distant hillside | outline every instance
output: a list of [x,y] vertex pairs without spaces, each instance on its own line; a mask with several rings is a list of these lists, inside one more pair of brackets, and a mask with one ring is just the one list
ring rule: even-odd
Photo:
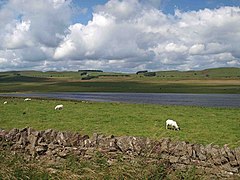
[[[113,80],[123,77],[134,78],[134,80],[142,80],[150,78],[157,80],[176,80],[183,79],[181,80],[190,79],[240,79],[240,68],[230,67],[232,68],[215,68],[196,71],[177,71],[179,70],[163,71],[150,72],[146,71],[144,75],[144,73],[138,73],[142,71],[138,71],[137,73],[126,73],[104,72],[100,71],[102,70],[84,70],[85,73],[87,71],[87,75],[93,78],[113,78]],[[59,79],[73,79],[77,80],[81,79],[86,76],[82,71],[64,71],[60,72],[56,71],[49,71],[45,72],[39,71],[11,71],[7,72],[0,72],[0,81],[9,81],[14,80],[12,81],[24,79],[26,77],[43,78],[47,78],[51,79],[55,78]],[[155,74],[150,76],[151,72]],[[33,80],[35,79],[30,79]]]
[[201,79],[205,78],[216,79],[239,79],[240,77],[240,68],[230,67],[232,68],[215,68],[202,70],[196,71],[179,71],[175,70],[171,71],[158,71],[156,72],[158,77],[174,79],[176,78],[179,79]]
[[51,71],[46,72],[36,71],[22,71],[0,72],[0,93],[11,92],[126,92],[157,93],[217,93],[240,94],[240,68],[217,68],[213,69],[207,69],[199,71],[168,71],[148,72],[136,74],[107,72],[88,72],[86,73],[74,71],[65,71],[61,72]]
[[230,68],[216,68],[208,69],[201,71],[204,73],[208,73],[210,75],[217,77],[240,77],[240,68],[236,68],[232,67]]

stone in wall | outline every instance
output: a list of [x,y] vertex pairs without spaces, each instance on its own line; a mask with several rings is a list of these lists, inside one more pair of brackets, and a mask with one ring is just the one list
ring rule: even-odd
[[229,161],[232,166],[238,166],[239,165],[235,156],[234,151],[232,151],[229,147],[225,145],[224,148],[225,151],[227,155],[227,157]]
[[142,154],[142,155],[147,153],[152,147],[150,140],[148,138],[132,137],[128,136],[124,136],[122,137],[117,137],[116,140],[117,140],[116,144],[121,151],[124,152],[131,154],[138,155]]
[[233,151],[235,151],[235,155],[239,166],[240,164],[240,147],[237,148]]

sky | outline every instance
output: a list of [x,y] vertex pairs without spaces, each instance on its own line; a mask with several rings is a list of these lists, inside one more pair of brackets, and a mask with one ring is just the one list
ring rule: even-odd
[[0,71],[27,70],[36,70],[47,71],[51,70],[62,71],[73,71],[81,69],[97,69],[112,72],[135,72],[141,70],[157,71],[162,70],[197,70],[220,67],[240,67],[240,0],[0,0]]

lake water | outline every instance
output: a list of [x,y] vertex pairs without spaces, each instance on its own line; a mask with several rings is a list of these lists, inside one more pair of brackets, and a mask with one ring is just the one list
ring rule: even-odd
[[73,93],[42,93],[20,94],[0,94],[0,96],[30,97],[51,98],[63,99],[80,100],[90,101],[107,102],[116,102],[137,103],[153,104],[170,105],[186,105],[193,106],[216,107],[240,107],[240,94],[193,94],[171,93],[81,93],[75,92]]

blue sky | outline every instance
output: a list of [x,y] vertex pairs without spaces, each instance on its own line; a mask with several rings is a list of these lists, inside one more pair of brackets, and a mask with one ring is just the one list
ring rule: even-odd
[[218,8],[222,6],[238,6],[240,5],[240,1],[238,0],[163,0],[163,11],[167,13],[174,13],[174,9],[177,8],[180,10],[185,11],[190,11],[194,10],[196,11],[200,9],[204,9],[207,8],[211,9]]
[[[162,0],[158,9],[162,10],[164,13],[169,14],[174,14],[176,8],[177,9],[178,9],[185,12],[188,11],[197,11],[201,9],[206,9],[204,8],[213,9],[218,8],[224,6],[240,6],[240,0]],[[73,6],[77,6],[81,8],[87,8],[87,13],[78,15],[73,18],[73,23],[79,22],[85,24],[87,24],[88,21],[92,19],[92,14],[95,6],[99,5],[103,5],[109,1],[107,0],[73,0]]]
[[73,0],[73,6],[77,6],[84,9],[85,7],[87,10],[86,14],[81,13],[81,14],[75,17],[74,16],[73,22],[80,22],[84,24],[87,24],[88,21],[92,19],[92,14],[94,7],[98,5],[102,5],[106,3],[109,0]]

